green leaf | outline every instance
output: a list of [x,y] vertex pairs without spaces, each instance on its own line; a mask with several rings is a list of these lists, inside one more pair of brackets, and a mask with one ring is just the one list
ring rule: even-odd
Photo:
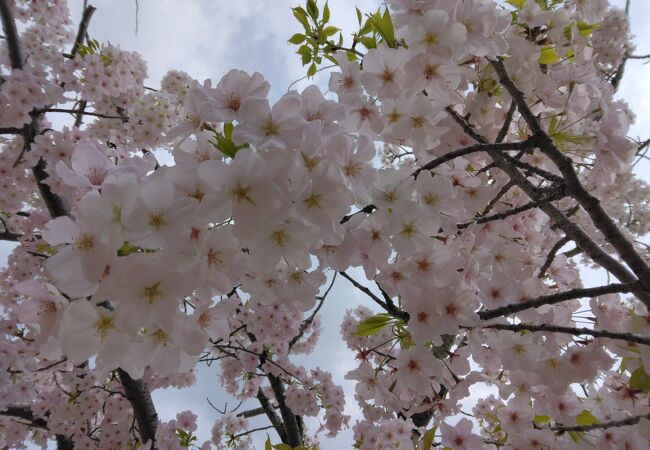
[[367,34],[373,31],[373,22],[370,15],[364,24],[359,31],[359,36],[362,36]]
[[549,46],[541,49],[540,54],[538,61],[539,64],[549,65],[557,62],[560,58],[556,51],[554,47]]
[[307,74],[308,77],[313,77],[317,70],[317,67],[315,63],[313,61],[312,63],[308,69]]
[[568,433],[569,435],[575,443],[579,443],[584,440],[584,432],[569,431]]
[[273,450],[272,444],[271,443],[270,438],[267,434],[267,439],[265,443],[265,450]]
[[632,374],[630,378],[630,386],[634,389],[645,393],[650,392],[650,377],[644,370],[643,365],[635,370]]
[[338,27],[333,26],[329,26],[324,28],[322,33],[327,37],[331,36],[335,34],[340,30]]
[[224,136],[228,139],[232,139],[232,134],[234,127],[232,123],[224,123],[223,126]]
[[506,2],[507,3],[513,6],[519,10],[523,9],[524,3],[525,5],[525,0],[505,0]]
[[362,13],[359,8],[355,6],[359,26],[361,26],[362,20]]
[[435,436],[435,431],[436,431],[435,427],[433,428],[428,430],[424,433],[423,438],[422,450],[429,450],[432,448]]
[[301,55],[302,59],[302,62],[303,66],[310,63],[312,59],[311,54],[312,53],[306,53],[308,54],[303,54]]
[[305,35],[300,33],[296,33],[289,39],[288,40],[289,43],[297,45],[300,44],[305,41]]
[[328,1],[326,1],[323,11],[323,19],[322,17],[323,24],[327,23],[329,21],[330,17],[330,10],[328,5]]
[[307,0],[307,4],[306,5],[308,14],[309,14],[315,22],[318,18],[319,14],[319,10],[315,0]]
[[[248,147],[248,144],[239,145],[235,145],[233,141],[229,138],[214,131],[215,141],[209,141],[211,144],[225,155],[233,159],[235,155],[240,149]],[[232,133],[232,131],[229,132]]]
[[552,116],[554,117],[551,117],[549,126],[548,130],[548,134],[552,136],[556,134],[557,130],[558,123],[558,119],[557,116]]
[[533,422],[538,423],[542,423],[550,421],[550,417],[546,415],[537,415],[533,417]]
[[357,336],[369,336],[373,335],[377,333],[387,325],[394,319],[390,314],[382,313],[370,317],[361,321],[358,326],[357,331],[351,334]]
[[377,43],[375,37],[366,36],[363,36],[359,37],[359,42],[364,45],[367,49],[373,49],[377,47]]
[[587,37],[594,31],[599,27],[599,24],[590,24],[586,22],[582,21],[577,21],[575,26],[579,29],[579,34],[584,37]]
[[273,444],[273,449],[278,450],[292,450],[292,447],[286,444],[282,443],[274,445]]
[[301,7],[294,7],[296,8],[292,8],[292,9],[294,16],[299,23],[301,23],[307,34],[309,34],[311,30],[311,28],[308,22],[307,15],[306,11]]
[[39,253],[49,255],[53,255],[57,253],[57,249],[53,247],[46,243],[40,243],[36,245],[36,251]]
[[139,247],[133,245],[128,242],[124,242],[121,247],[117,250],[117,255],[121,257],[123,256],[127,256],[139,250]]
[[395,48],[394,27],[388,8],[386,8],[382,17],[378,12],[370,16],[370,18],[374,27],[384,40],[389,47]]
[[576,416],[576,423],[577,425],[586,426],[597,424],[598,422],[597,418],[590,412],[586,410],[583,410],[580,414]]

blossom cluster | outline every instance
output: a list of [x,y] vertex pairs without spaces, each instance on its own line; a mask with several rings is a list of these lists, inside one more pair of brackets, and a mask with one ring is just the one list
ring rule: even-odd
[[[60,49],[73,38],[64,2],[20,2],[13,15],[27,22],[21,36],[30,59],[25,69],[6,70],[0,90],[0,127],[16,135],[1,140],[0,171],[11,188],[0,191],[3,236],[18,242],[1,282],[1,368],[12,376],[0,381],[0,445],[15,446],[28,439],[46,446],[43,435],[28,435],[32,425],[83,448],[123,448],[154,443],[131,433],[139,411],[123,380],[142,380],[150,389],[193,384],[196,364],[218,362],[220,384],[242,403],[257,399],[281,439],[316,444],[320,432],[331,438],[351,424],[358,448],[423,448],[435,441],[449,449],[648,448],[648,296],[637,279],[610,254],[617,253],[638,276],[648,259],[626,259],[621,242],[638,251],[627,239],[647,233],[647,186],[629,173],[638,147],[625,137],[634,118],[624,101],[615,101],[612,75],[630,49],[627,17],[602,2],[513,1],[507,10],[492,0],[390,0],[384,14],[369,15],[374,37],[361,41],[367,51],[326,44],[327,57],[336,63],[325,95],[315,86],[287,93],[271,104],[270,85],[262,74],[233,69],[215,82],[172,70],[157,89],[145,88],[146,66],[140,55],[90,40],[68,55]],[[354,382],[359,415],[352,425],[343,390],[330,372],[294,363],[292,355],[313,352],[324,322],[317,315],[338,272],[382,311],[360,306],[347,312],[340,330],[358,365],[344,377]],[[225,411],[200,449],[254,446],[248,419]],[[188,410],[154,430],[157,449],[194,446],[197,417]],[[577,256],[613,271],[622,283],[584,294]],[[73,125],[52,130],[47,121],[55,107],[75,102]],[[472,420],[464,418],[472,389],[492,390],[471,406]],[[321,426],[308,435],[301,417],[315,417]],[[174,164],[161,165],[153,154],[168,150]],[[309,15],[320,28],[317,3],[308,0]],[[377,144],[389,149],[380,164]],[[14,415],[28,421],[19,425],[3,416]],[[31,170],[47,175],[35,185]],[[625,431],[607,423],[627,420]],[[591,328],[577,329],[586,314]],[[3,65],[12,68],[10,55],[3,55]],[[596,221],[606,210],[609,223]]]

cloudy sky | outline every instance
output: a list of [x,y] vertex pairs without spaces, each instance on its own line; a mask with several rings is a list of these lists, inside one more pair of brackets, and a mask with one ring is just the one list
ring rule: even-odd
[[[240,68],[249,72],[260,71],[271,82],[271,99],[280,97],[292,82],[306,74],[293,47],[285,42],[292,34],[301,31],[289,8],[297,5],[297,0],[138,0],[95,0],[90,3],[98,8],[91,23],[90,36],[102,42],[109,42],[122,48],[139,52],[148,64],[149,86],[156,87],[169,69],[182,69],[199,80],[210,78],[217,82],[230,68]],[[304,362],[309,367],[319,366],[332,372],[336,381],[343,385],[348,395],[348,414],[358,417],[352,393],[354,387],[342,377],[354,364],[354,355],[346,349],[339,335],[339,322],[345,310],[366,300],[340,278],[322,310],[324,334],[314,355]],[[219,414],[208,405],[206,397],[221,409],[227,400],[230,408],[237,404],[220,389],[216,367],[200,369],[198,385],[187,391],[166,390],[154,393],[162,420],[170,420],[179,412],[189,408],[199,414],[199,441],[209,438],[211,425]],[[625,78],[620,90],[620,97],[627,99],[639,118],[630,136],[647,139],[650,111],[650,96],[646,95],[650,78],[650,66],[635,60],[629,62]],[[647,30],[647,20],[650,16],[650,0],[632,0],[631,15],[633,32],[636,36],[637,54],[650,54],[650,41]],[[357,25],[353,2],[346,0],[330,0],[331,23],[350,33]],[[325,440],[323,448],[334,448],[337,444],[349,449],[352,433],[348,431],[335,440]],[[76,24],[81,16],[82,0],[69,0],[73,20]],[[303,80],[293,87],[300,90],[312,81],[326,87],[327,76],[318,74],[313,81]],[[363,11],[372,11],[380,1],[357,0],[356,4]],[[4,263],[7,245],[0,243],[0,263]],[[266,437],[259,433],[258,448]],[[623,6],[626,0],[615,0],[614,4]]]

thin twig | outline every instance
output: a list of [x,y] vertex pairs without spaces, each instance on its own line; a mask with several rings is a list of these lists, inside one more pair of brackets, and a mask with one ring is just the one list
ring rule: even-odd
[[556,256],[558,251],[566,244],[572,240],[566,235],[556,242],[549,252],[546,259],[544,263],[540,269],[537,277],[541,279],[544,278],[546,272],[553,262]]

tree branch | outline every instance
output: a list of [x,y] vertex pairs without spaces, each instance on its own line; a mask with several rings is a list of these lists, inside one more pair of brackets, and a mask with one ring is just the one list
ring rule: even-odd
[[[642,282],[646,289],[650,291],[650,269],[644,260],[636,251],[633,244],[627,239],[612,219],[602,207],[599,199],[593,196],[582,184],[574,168],[572,159],[559,150],[548,135],[542,128],[539,121],[529,108],[523,94],[514,84],[508,74],[502,60],[489,60],[504,87],[509,93],[517,105],[519,112],[533,133],[533,138],[540,150],[551,159],[563,175],[566,185],[566,192],[572,196],[586,211],[596,227],[616,250],[620,256]],[[650,306],[649,301],[646,306]]]
[[73,58],[77,53],[79,48],[83,42],[85,36],[86,36],[89,24],[93,14],[97,9],[91,5],[87,5],[84,10],[82,16],[77,32],[73,46],[71,50],[70,57]]
[[[583,250],[597,263],[610,272],[621,281],[627,283],[638,280],[625,266],[603,250],[589,235],[576,224],[569,220],[567,216],[551,203],[547,203],[539,206],[556,224],[561,229]],[[530,181],[505,159],[501,153],[496,151],[489,151],[495,166],[504,171],[531,199],[539,200],[539,189],[533,185]],[[480,143],[486,143],[487,139],[478,133],[453,108],[449,107],[445,109],[468,135]],[[643,286],[644,290],[638,288],[635,292],[637,297],[650,309],[650,290]],[[526,110],[535,122],[536,120],[529,109]],[[519,98],[523,100],[523,94],[519,93]],[[528,108],[524,99],[523,101],[524,107]],[[541,129],[537,122],[537,129]]]
[[376,303],[393,316],[402,320],[407,323],[410,317],[408,313],[400,310],[396,307],[394,305],[392,306],[382,300],[373,293],[366,287],[361,284],[348,275],[345,271],[338,272],[345,278],[349,281],[358,289],[364,293],[372,299]]
[[128,122],[128,119],[122,116],[116,116],[88,111],[80,108],[78,109],[56,108],[45,108],[41,109],[35,110],[35,113],[39,114],[51,112],[56,113],[67,113],[79,115],[87,115],[102,118],[112,119],[127,120]]
[[537,276],[539,279],[544,278],[546,272],[553,262],[556,256],[558,251],[566,244],[570,242],[570,238],[566,235],[556,242],[549,252],[546,259],[544,263],[540,269]]
[[521,206],[503,212],[490,215],[486,217],[481,217],[471,222],[464,223],[457,225],[458,229],[463,229],[468,227],[473,224],[481,224],[498,220],[502,220],[508,217],[522,213],[531,209],[538,208],[555,200],[560,200],[564,195],[560,193],[555,193],[537,200],[532,201]]
[[282,441],[284,442],[292,447],[296,447],[302,445],[303,441],[299,428],[296,416],[290,408],[286,404],[284,393],[284,387],[280,378],[272,374],[266,374],[278,404],[286,432],[286,441]]
[[583,335],[589,335],[595,337],[607,338],[615,340],[621,340],[650,346],[650,338],[634,335],[630,333],[624,333],[610,332],[603,330],[596,330],[588,328],[577,328],[561,326],[549,325],[510,324],[493,324],[481,327],[483,328],[517,332],[523,331],[536,332],[547,332],[569,334],[578,336]]
[[535,144],[531,141],[527,140],[525,141],[510,143],[498,143],[492,144],[485,142],[463,148],[450,152],[427,163],[413,172],[412,176],[416,179],[421,171],[430,170],[446,162],[465,155],[483,151],[504,151],[525,150],[529,150],[533,148]]
[[617,427],[636,425],[638,423],[643,419],[650,419],[650,413],[645,415],[637,416],[633,416],[626,419],[588,425],[566,426],[560,424],[549,428],[552,430],[557,431],[561,434],[567,432],[582,432],[596,430],[602,430]]
[[[44,418],[38,417],[34,417],[32,410],[28,406],[14,405],[9,405],[5,410],[0,411],[0,415],[5,416],[18,418],[27,421],[24,425],[45,430],[49,430],[47,422]],[[74,446],[70,437],[56,433],[55,437],[57,444],[57,450],[73,450]]]
[[290,351],[295,344],[303,335],[306,330],[311,324],[315,318],[317,314],[323,305],[326,298],[333,286],[338,272],[334,272],[332,279],[328,287],[324,293],[319,299],[319,303],[309,317],[304,320],[301,324],[297,334],[291,340],[288,347]]
[[117,369],[118,376],[125,392],[126,397],[132,406],[137,423],[142,442],[144,444],[151,440],[151,450],[156,448],[155,441],[158,417],[151,395],[146,385],[142,379],[135,380],[131,378],[129,374],[121,369]]
[[[283,423],[281,419],[274,410],[277,406],[271,405],[268,399],[261,389],[258,390],[256,397],[260,403],[261,408],[268,418],[271,423],[278,434],[282,442],[287,442],[287,435],[286,430]],[[241,414],[245,417],[247,415]]]
[[529,300],[493,309],[478,312],[479,317],[483,320],[488,320],[503,316],[517,313],[528,309],[555,304],[574,299],[583,298],[591,298],[603,295],[615,293],[628,293],[633,291],[639,286],[639,282],[632,282],[623,284],[614,283],[598,287],[574,289],[554,294],[545,295]]
[[513,117],[516,110],[516,105],[514,101],[511,101],[509,108],[503,123],[502,127],[496,137],[495,140],[496,143],[500,143],[504,140],[507,135],[510,126],[512,122]]
[[13,69],[23,69],[23,57],[18,37],[18,35],[9,0],[0,0],[0,14],[4,33],[5,41],[7,44],[10,61]]

